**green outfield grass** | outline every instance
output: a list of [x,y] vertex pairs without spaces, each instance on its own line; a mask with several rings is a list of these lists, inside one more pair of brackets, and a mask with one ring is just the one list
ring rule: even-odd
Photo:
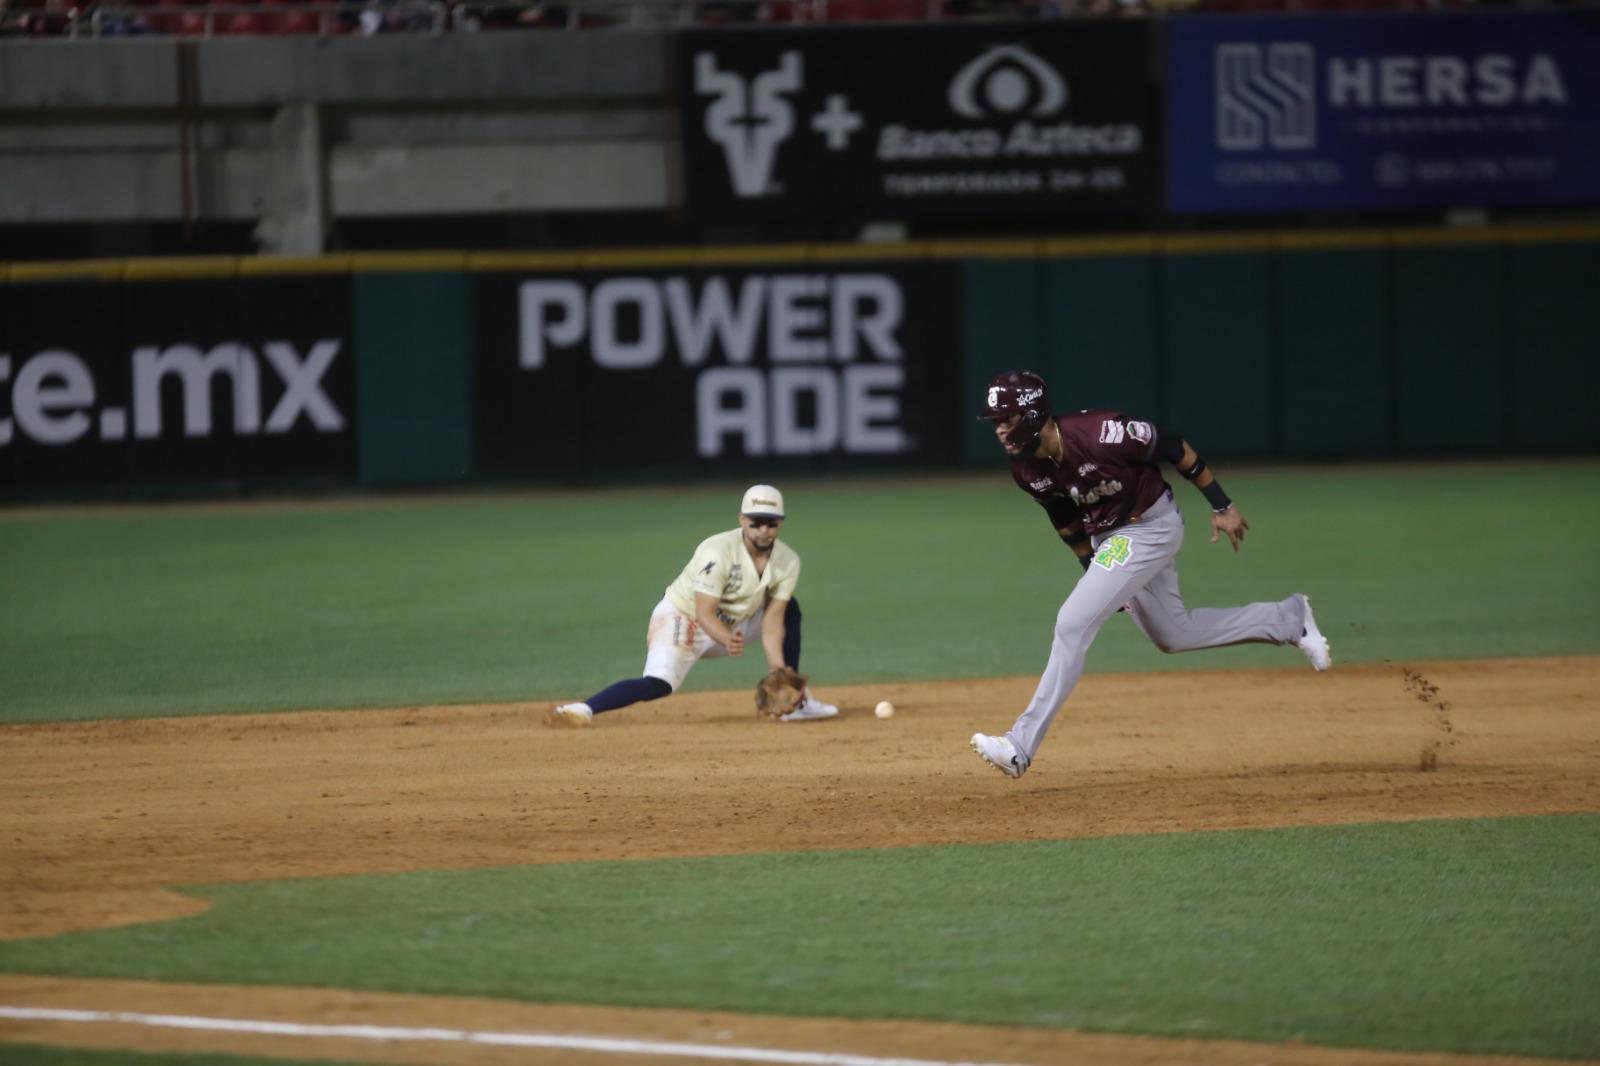
[[[646,616],[701,537],[733,526],[741,485],[432,499],[245,504],[233,510],[199,507],[0,512],[0,721],[13,722],[287,709],[575,698],[642,668]],[[1222,469],[1223,480],[1254,526],[1242,555],[1209,543],[1204,501],[1180,482],[1190,541],[1178,559],[1190,605],[1220,605],[1308,592],[1341,662],[1600,652],[1599,462],[1561,463]],[[804,556],[805,669],[821,684],[916,678],[1034,675],[1043,667],[1055,612],[1080,571],[998,461],[993,471],[977,476],[786,483],[791,518],[782,535]],[[1089,655],[1092,672],[1293,664],[1294,650],[1252,647],[1168,657],[1156,652],[1125,618],[1113,619]],[[745,689],[764,668],[757,656],[700,665],[688,689]]]
[[203,886],[191,890],[217,905],[192,919],[0,944],[0,970],[196,982],[319,986],[561,1002],[841,1017],[893,1017],[1175,1036],[1578,1058],[1600,1056],[1600,911],[1593,905],[1600,876],[1600,814],[1125,837],[1069,841],[597,863]]

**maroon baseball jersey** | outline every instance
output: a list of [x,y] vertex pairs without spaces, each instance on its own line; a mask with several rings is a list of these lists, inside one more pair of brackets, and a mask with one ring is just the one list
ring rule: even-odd
[[1169,488],[1152,458],[1158,432],[1152,423],[1132,420],[1117,411],[1087,410],[1054,417],[1062,435],[1063,459],[1060,465],[1040,456],[1019,457],[1012,461],[1012,475],[1018,484],[1044,506],[1058,530],[1081,514],[1085,532],[1093,536],[1121,526],[1156,502]]

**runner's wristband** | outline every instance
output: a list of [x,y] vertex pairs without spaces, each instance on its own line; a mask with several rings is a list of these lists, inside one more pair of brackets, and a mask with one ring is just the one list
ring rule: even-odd
[[1219,482],[1214,479],[1211,483],[1203,487],[1199,487],[1199,491],[1205,496],[1215,512],[1222,512],[1232,506],[1232,501],[1221,488]]

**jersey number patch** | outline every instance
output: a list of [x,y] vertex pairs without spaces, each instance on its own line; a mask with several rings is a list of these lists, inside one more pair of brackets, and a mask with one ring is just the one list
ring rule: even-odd
[[1117,534],[1102,543],[1092,561],[1107,571],[1113,570],[1115,566],[1126,564],[1131,557],[1132,541],[1125,535]]

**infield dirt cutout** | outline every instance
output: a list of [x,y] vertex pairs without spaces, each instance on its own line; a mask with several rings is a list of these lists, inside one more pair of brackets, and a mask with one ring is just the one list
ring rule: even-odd
[[[207,906],[168,887],[224,881],[633,858],[1071,838],[1117,834],[1600,811],[1600,658],[1583,657],[1276,670],[1087,676],[1027,776],[1013,782],[981,764],[965,744],[972,731],[1002,731],[1031,694],[1034,678],[818,688],[846,711],[836,721],[774,725],[755,718],[747,692],[689,694],[603,716],[588,730],[545,729],[535,704],[175,718],[0,728],[0,939],[176,918]],[[916,1058],[997,1062],[1381,1064],[1483,1061],[1444,1055],[1104,1036],[1067,1031],[614,1009],[337,991],[0,976],[0,1004],[285,1020],[576,1034]],[[0,1041],[398,1063],[579,1063],[672,1061],[586,1052],[325,1040],[34,1021],[0,1021]],[[898,708],[889,721],[871,715],[883,698]]]

